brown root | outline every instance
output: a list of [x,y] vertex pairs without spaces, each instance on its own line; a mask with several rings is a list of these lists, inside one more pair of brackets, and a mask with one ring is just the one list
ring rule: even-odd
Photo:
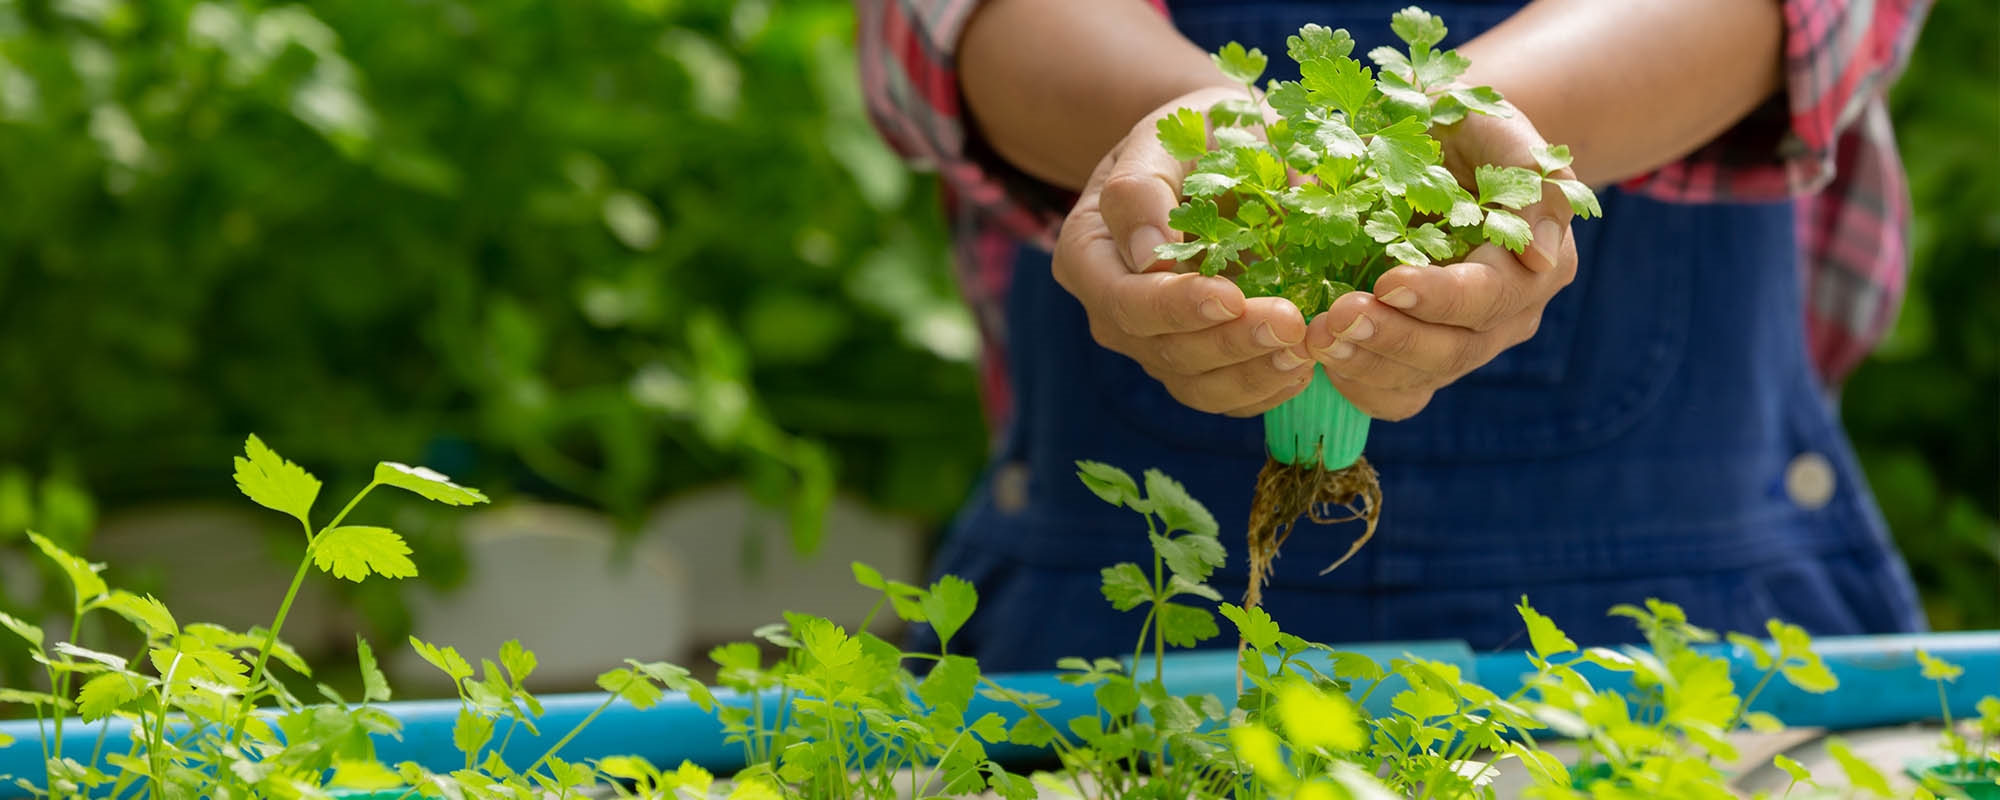
[[1342,557],[1319,573],[1325,575],[1345,563],[1371,539],[1376,529],[1383,499],[1377,474],[1363,457],[1346,468],[1328,471],[1317,464],[1291,465],[1268,459],[1258,479],[1250,510],[1248,539],[1249,561],[1249,582],[1243,607],[1256,608],[1260,604],[1263,585],[1267,582],[1279,550],[1301,517],[1322,525],[1358,520],[1365,521],[1365,529]]

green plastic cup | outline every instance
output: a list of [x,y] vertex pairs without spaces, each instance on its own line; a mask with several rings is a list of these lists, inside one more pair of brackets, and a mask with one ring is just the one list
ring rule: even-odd
[[1273,459],[1286,464],[1307,465],[1316,457],[1327,471],[1343,469],[1355,463],[1365,447],[1371,419],[1353,405],[1335,389],[1321,367],[1316,365],[1313,378],[1300,394],[1264,414],[1267,450]]

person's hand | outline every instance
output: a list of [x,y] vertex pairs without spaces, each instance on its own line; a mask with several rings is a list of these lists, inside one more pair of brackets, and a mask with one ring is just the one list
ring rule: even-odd
[[1099,163],[1062,227],[1053,255],[1054,278],[1086,309],[1093,338],[1099,345],[1134,359],[1182,404],[1204,412],[1243,416],[1258,415],[1295,395],[1311,377],[1313,360],[1304,346],[1308,328],[1298,308],[1283,298],[1246,298],[1233,281],[1177,271],[1175,262],[1157,260],[1152,252],[1159,243],[1181,240],[1168,226],[1168,213],[1178,205],[1187,166],[1168,155],[1157,139],[1155,121],[1183,106],[1205,110],[1219,99],[1245,96],[1241,89],[1208,89],[1181,96],[1142,119]]
[[[1330,309],[1313,320],[1307,338],[1310,351],[1323,363],[1334,386],[1363,412],[1380,419],[1403,420],[1423,410],[1435,392],[1535,334],[1548,301],[1575,277],[1577,256],[1570,230],[1571,210],[1560,191],[1545,183],[1542,201],[1519,212],[1532,231],[1532,242],[1520,256],[1490,242],[1473,250],[1459,263],[1444,267],[1402,265],[1385,273],[1370,292],[1355,291],[1338,298]],[[1531,149],[1546,142],[1519,110],[1505,119],[1473,114],[1453,129],[1438,131],[1447,167],[1469,187],[1474,167],[1482,163],[1535,168]],[[1552,177],[1573,178],[1567,167]]]

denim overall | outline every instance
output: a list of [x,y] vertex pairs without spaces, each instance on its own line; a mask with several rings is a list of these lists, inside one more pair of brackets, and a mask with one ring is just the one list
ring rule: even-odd
[[[1671,204],[1606,188],[1601,219],[1575,222],[1579,276],[1550,303],[1538,335],[1437,394],[1427,409],[1404,423],[1375,422],[1365,454],[1380,473],[1386,500],[1376,538],[1339,571],[1317,574],[1346,550],[1360,526],[1299,524],[1277,560],[1264,605],[1287,631],[1326,643],[1462,639],[1478,650],[1528,646],[1515,605],[1524,596],[1586,646],[1639,640],[1631,621],[1607,616],[1610,606],[1658,598],[1682,605],[1697,625],[1762,634],[1767,618],[1783,618],[1819,635],[1907,632],[1925,627],[1911,582],[1809,363],[1803,340],[1801,283],[1791,204]],[[1129,654],[1144,612],[1115,612],[1099,592],[1101,568],[1123,561],[1152,565],[1144,521],[1100,501],[1077,481],[1073,461],[1099,459],[1134,473],[1156,466],[1183,482],[1219,519],[1230,561],[1213,582],[1230,601],[1241,599],[1246,579],[1244,533],[1253,481],[1265,458],[1261,421],[1206,414],[1181,406],[1131,360],[1093,344],[1081,305],[1052,279],[1048,253],[1023,247],[1015,265],[1006,309],[1016,409],[985,478],[947,536],[935,569],[973,581],[981,593],[978,611],[952,642],[952,652],[978,656],[987,670],[1051,670],[1057,657]],[[1206,50],[1235,39],[1271,55],[1271,77],[1297,79],[1283,40],[1307,22],[1350,30],[1358,55],[1395,40],[1387,21],[1405,2],[1275,3],[1181,0],[1169,3],[1178,28]],[[1450,26],[1453,47],[1513,14],[1521,3],[1424,3]],[[936,647],[929,629],[918,626],[912,646]],[[1205,646],[1234,646],[1233,630],[1225,631]]]

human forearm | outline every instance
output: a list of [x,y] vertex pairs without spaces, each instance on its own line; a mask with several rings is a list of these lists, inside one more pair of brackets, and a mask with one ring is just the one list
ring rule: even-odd
[[1232,86],[1203,51],[1183,37],[1167,18],[1141,0],[985,0],[967,23],[959,43],[958,68],[962,92],[974,123],[993,151],[1027,174],[1072,191],[1083,186],[1097,163],[1144,116],[1174,98],[1198,89]]
[[1784,27],[1782,9],[1775,0],[1536,0],[1516,15],[1460,48],[1473,64],[1463,79],[1468,84],[1494,86],[1527,116],[1548,140],[1570,144],[1580,180],[1597,185],[1623,180],[1680,159],[1722,133],[1755,108],[1780,86]]

